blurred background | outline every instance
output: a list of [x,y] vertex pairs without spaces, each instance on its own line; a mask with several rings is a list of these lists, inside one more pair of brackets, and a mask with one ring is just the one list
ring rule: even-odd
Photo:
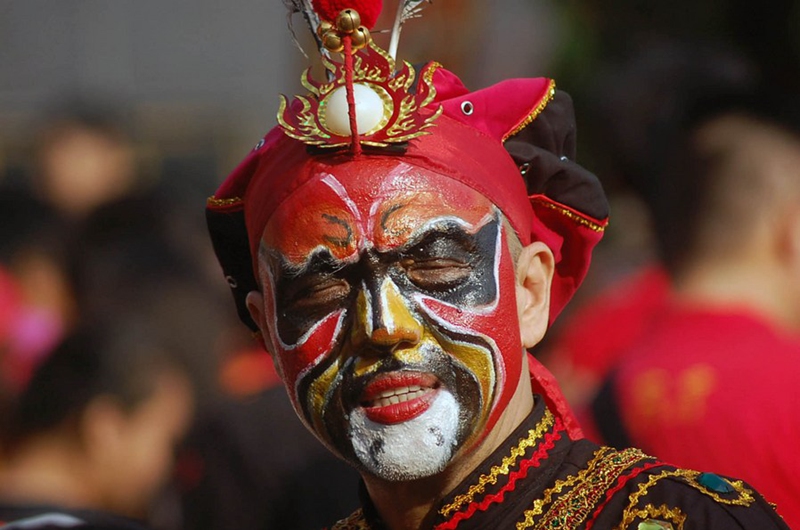
[[[262,441],[275,438],[264,418],[276,399],[274,370],[236,319],[234,307],[205,235],[204,200],[275,122],[279,93],[301,93],[299,74],[311,64],[293,39],[281,0],[210,1],[0,0],[0,340],[0,394],[10,404],[28,388],[31,375],[60,341],[82,322],[148,315],[181,346],[163,343],[192,381],[195,403],[188,447],[181,450],[173,487],[159,490],[146,516],[158,528],[282,527],[263,522],[297,515],[258,513],[232,524],[244,505],[260,504],[283,488],[320,499],[320,491],[303,493],[303,443],[289,456]],[[648,200],[652,166],[686,104],[684,96],[704,83],[760,87],[762,96],[779,102],[800,92],[800,1],[788,0],[698,2],[691,0],[656,2],[640,0],[438,0],[404,28],[399,57],[412,63],[434,59],[459,75],[473,90],[513,76],[550,76],[574,98],[578,123],[579,161],[599,176],[611,200],[611,222],[584,287],[540,349],[558,367],[559,333],[586,301],[654,260],[658,254]],[[309,56],[315,57],[302,18],[294,17],[296,35]],[[330,499],[332,513],[348,513],[355,499]],[[209,499],[230,498],[228,512],[212,514]],[[397,4],[387,0],[378,28],[387,27]],[[281,402],[273,414],[287,422],[286,405]],[[305,435],[286,427],[289,440]],[[581,402],[587,398],[578,391],[569,396]],[[270,462],[249,463],[267,454]],[[337,465],[320,461],[315,469]],[[648,288],[659,290],[658,277]]]

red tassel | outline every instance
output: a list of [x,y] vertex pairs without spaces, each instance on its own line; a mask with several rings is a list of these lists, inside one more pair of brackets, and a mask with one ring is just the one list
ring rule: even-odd
[[315,10],[323,21],[334,23],[338,15],[342,10],[351,9],[357,11],[361,18],[361,23],[369,29],[374,27],[379,17],[382,10],[382,0],[312,0],[312,4]]
[[356,110],[354,94],[354,74],[352,40],[350,36],[346,35],[343,39],[344,48],[345,72],[346,97],[348,105],[348,111],[352,142],[351,147],[353,156],[357,158],[361,155],[362,150],[359,138],[356,115]]

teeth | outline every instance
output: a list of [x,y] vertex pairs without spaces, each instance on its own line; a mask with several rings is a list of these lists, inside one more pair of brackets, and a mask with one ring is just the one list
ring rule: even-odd
[[378,395],[371,406],[380,407],[387,406],[404,402],[414,399],[423,395],[428,391],[428,389],[424,389],[416,385],[412,385],[407,387],[402,387],[385,391]]

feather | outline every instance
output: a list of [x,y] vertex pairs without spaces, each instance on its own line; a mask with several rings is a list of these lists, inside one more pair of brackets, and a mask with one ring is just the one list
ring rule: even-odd
[[400,0],[390,40],[389,50],[389,55],[396,60],[397,50],[402,27],[407,20],[421,16],[421,11],[428,5],[433,3],[433,0]]
[[312,6],[311,0],[282,0],[289,11],[287,16],[289,29],[292,35],[293,42],[308,60],[308,54],[304,51],[297,38],[293,23],[293,14],[301,13],[317,44],[320,54],[328,56],[329,52],[325,48],[317,31],[321,21]]

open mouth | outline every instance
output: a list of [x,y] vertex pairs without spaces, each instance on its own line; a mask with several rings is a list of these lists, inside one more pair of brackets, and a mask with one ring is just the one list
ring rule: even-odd
[[387,424],[402,423],[420,415],[428,409],[438,393],[440,383],[436,377],[430,374],[411,372],[400,372],[380,376],[368,384],[362,393],[360,404],[368,418],[376,423]]

